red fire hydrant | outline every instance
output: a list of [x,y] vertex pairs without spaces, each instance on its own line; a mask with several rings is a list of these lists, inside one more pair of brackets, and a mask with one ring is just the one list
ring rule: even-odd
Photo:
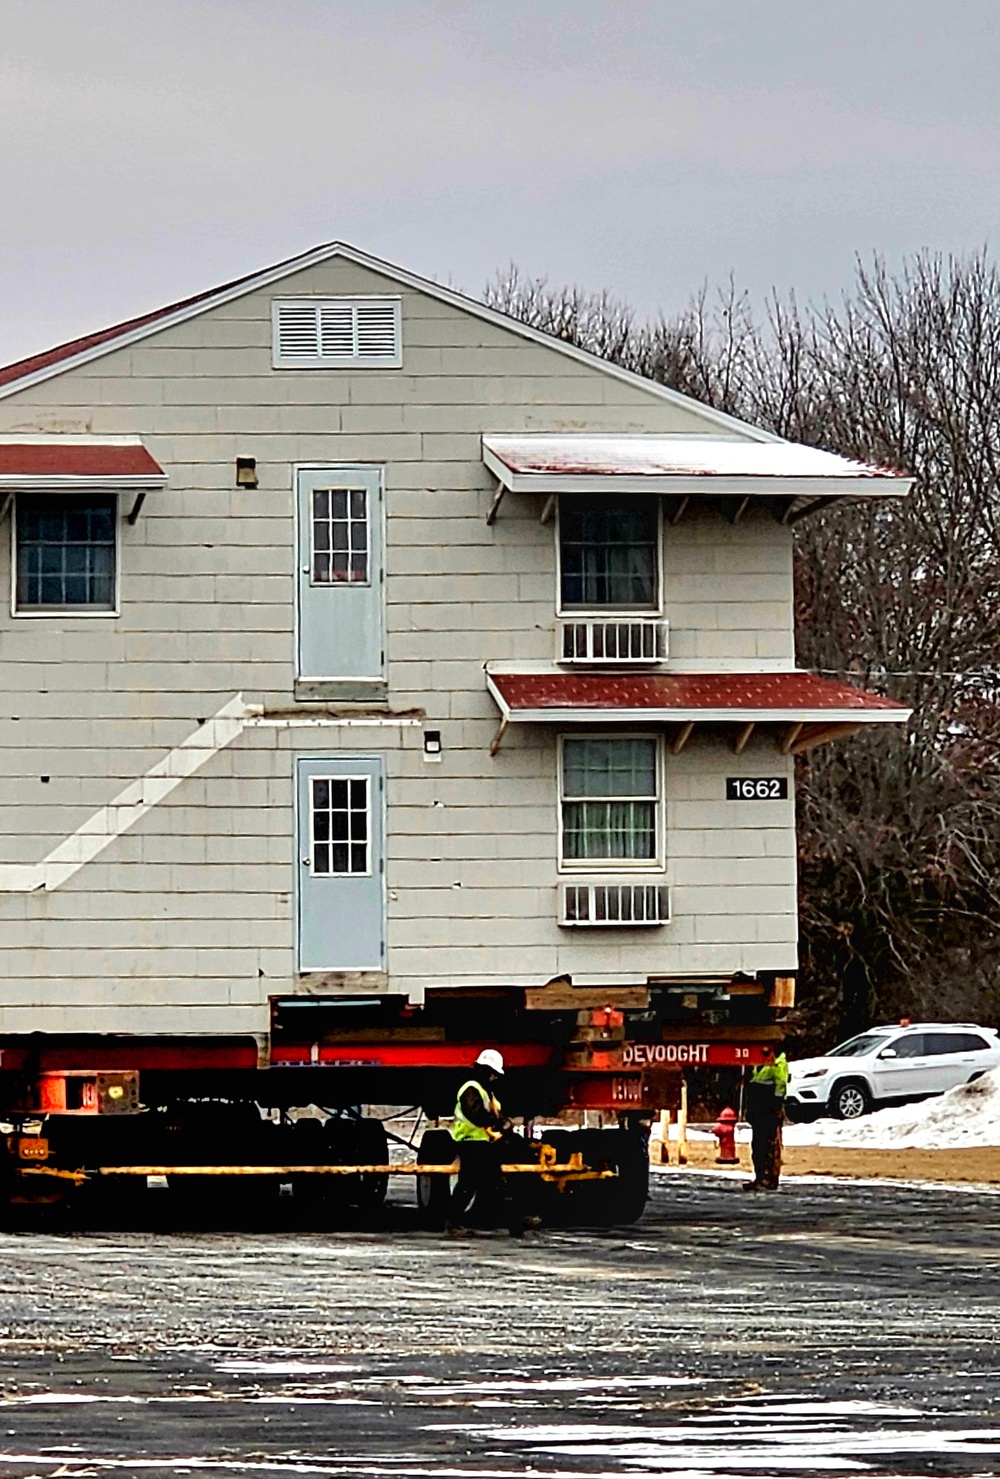
[[716,1164],[739,1164],[735,1138],[738,1119],[737,1113],[730,1107],[722,1109],[718,1122],[712,1128],[711,1133],[717,1138],[719,1153],[716,1159]]

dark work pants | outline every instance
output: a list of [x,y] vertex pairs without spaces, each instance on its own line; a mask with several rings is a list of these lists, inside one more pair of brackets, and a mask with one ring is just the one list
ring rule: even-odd
[[751,1150],[756,1184],[769,1189],[778,1189],[782,1162],[782,1127],[784,1115],[781,1106],[754,1114],[751,1120],[752,1136]]
[[451,1226],[461,1226],[473,1208],[477,1222],[496,1223],[505,1222],[512,1226],[520,1222],[509,1187],[504,1178],[501,1168],[511,1148],[505,1138],[493,1141],[466,1141],[455,1144],[459,1163],[459,1175],[449,1204],[448,1221]]

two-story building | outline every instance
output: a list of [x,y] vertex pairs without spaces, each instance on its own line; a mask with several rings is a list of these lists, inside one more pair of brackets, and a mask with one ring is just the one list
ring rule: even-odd
[[650,985],[688,998],[741,977],[766,993],[796,972],[795,756],[814,745],[907,716],[895,703],[795,668],[791,548],[795,522],[834,500],[904,495],[906,478],[776,438],[339,243],[0,370],[0,576],[10,591],[0,622],[0,1037],[255,1038],[265,1062],[273,1011],[387,996],[418,1009],[429,993],[536,989],[558,977],[605,992]]

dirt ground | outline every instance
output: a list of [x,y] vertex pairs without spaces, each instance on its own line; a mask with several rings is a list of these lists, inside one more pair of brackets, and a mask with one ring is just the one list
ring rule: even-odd
[[[877,1178],[946,1183],[1000,1184],[1000,1147],[945,1150],[881,1150],[822,1147],[785,1146],[782,1174],[789,1177],[817,1174],[848,1178]],[[704,1141],[689,1141],[688,1166],[726,1170],[716,1165],[717,1147]],[[740,1175],[751,1168],[749,1145],[739,1145],[741,1166],[732,1170]],[[671,1146],[671,1159],[676,1160],[676,1146]]]

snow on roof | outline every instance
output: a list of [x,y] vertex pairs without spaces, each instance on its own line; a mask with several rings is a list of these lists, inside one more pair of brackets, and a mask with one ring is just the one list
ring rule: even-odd
[[895,471],[788,441],[755,442],[729,437],[697,437],[682,435],[603,436],[599,435],[490,435],[483,437],[484,455],[488,464],[514,492],[520,479],[525,487],[539,487],[539,481],[554,478],[631,478],[643,480],[706,478],[764,480],[803,480],[822,483],[846,480],[911,481]]

